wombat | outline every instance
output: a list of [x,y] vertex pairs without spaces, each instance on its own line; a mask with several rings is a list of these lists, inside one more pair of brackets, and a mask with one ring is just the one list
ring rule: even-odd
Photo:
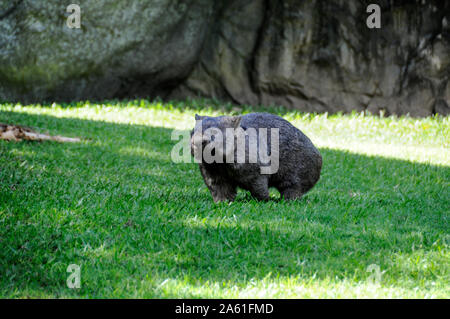
[[[286,120],[276,115],[265,113],[252,113],[240,116],[227,116],[211,117],[195,115],[196,125],[191,132],[191,152],[197,161],[205,183],[209,189],[215,202],[222,201],[233,201],[237,193],[237,187],[250,191],[251,195],[258,200],[269,200],[269,187],[275,187],[286,200],[299,199],[319,181],[322,164],[322,157],[308,137]],[[270,159],[270,168],[267,160]]]

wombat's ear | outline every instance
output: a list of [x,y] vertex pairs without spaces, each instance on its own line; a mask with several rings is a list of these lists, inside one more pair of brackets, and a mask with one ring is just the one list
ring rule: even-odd
[[230,123],[233,128],[238,128],[240,124],[241,120],[241,116],[234,116],[230,117]]
[[218,117],[225,127],[235,128],[239,127],[241,120],[241,116],[221,116],[223,117]]
[[205,116],[201,116],[197,114],[195,114],[195,120],[197,121],[198,120],[202,120],[204,117]]

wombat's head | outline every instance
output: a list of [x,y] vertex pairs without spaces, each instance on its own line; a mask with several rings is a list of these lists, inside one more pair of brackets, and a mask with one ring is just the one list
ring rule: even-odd
[[200,116],[196,114],[195,116],[196,124],[194,128],[191,132],[191,151],[192,155],[198,157],[194,154],[204,154],[203,151],[207,154],[211,154],[215,158],[225,158],[227,153],[234,153],[234,148],[226,147],[227,134],[235,134],[235,129],[239,127],[241,120],[241,116],[222,116],[216,117]]

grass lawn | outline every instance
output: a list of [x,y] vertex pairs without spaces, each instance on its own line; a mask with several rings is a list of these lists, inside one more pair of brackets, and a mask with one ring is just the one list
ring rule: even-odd
[[[0,121],[39,128],[53,135],[75,136],[85,138],[82,143],[32,142],[0,142],[0,297],[111,298],[247,297],[320,298],[450,298],[450,118],[437,117],[421,119],[388,117],[384,118],[361,114],[339,115],[314,115],[273,108],[267,109],[286,118],[308,135],[322,153],[324,164],[320,181],[302,200],[290,202],[279,200],[277,191],[271,191],[272,202],[256,202],[247,192],[239,191],[236,202],[214,204],[195,164],[174,164],[169,157],[174,143],[170,138],[173,129],[188,130],[194,126],[194,113],[214,115],[250,112],[250,107],[239,108],[201,100],[168,103],[138,100],[126,102],[82,103],[66,105],[22,105],[0,104]],[[66,284],[68,264],[81,265],[81,289],[69,289]]]

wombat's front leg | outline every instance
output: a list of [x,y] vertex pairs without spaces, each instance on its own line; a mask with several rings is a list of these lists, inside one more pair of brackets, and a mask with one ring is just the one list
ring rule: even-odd
[[212,173],[202,166],[200,166],[200,170],[206,185],[210,191],[213,198],[214,202],[225,201],[234,201],[237,193],[236,185],[231,183],[224,177],[220,175]]
[[224,184],[219,184],[211,186],[209,186],[210,191],[212,195],[214,202],[227,201],[233,202],[235,198],[237,193],[237,192],[236,188],[231,185],[227,183],[222,183]]
[[268,181],[267,177],[263,176],[261,176],[253,181],[249,186],[249,190],[252,196],[258,200],[268,200],[269,198]]

